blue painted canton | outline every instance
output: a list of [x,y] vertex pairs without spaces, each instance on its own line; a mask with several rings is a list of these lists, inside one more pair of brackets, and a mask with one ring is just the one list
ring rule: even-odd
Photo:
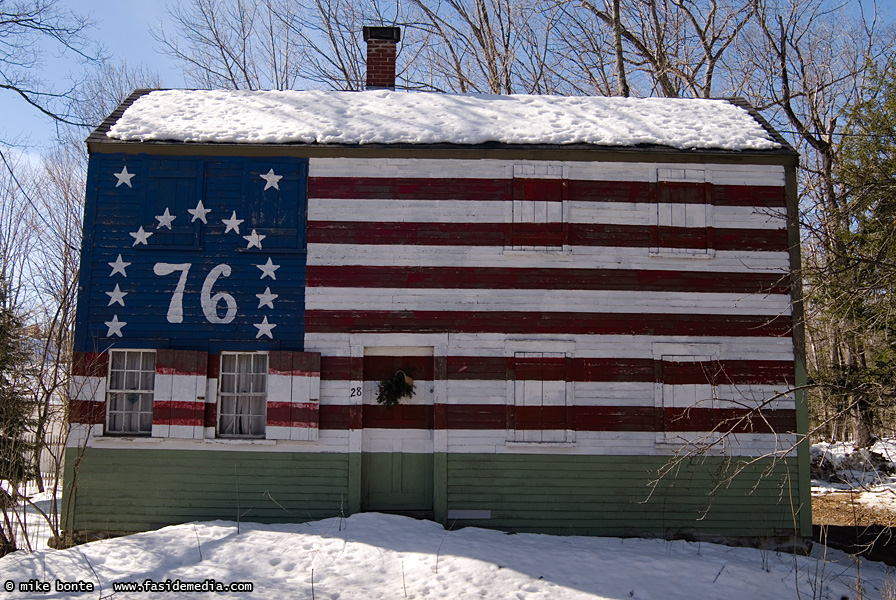
[[90,157],[75,351],[98,352],[111,346],[191,349],[215,352],[222,350],[302,350],[304,329],[305,247],[308,160],[299,158],[177,157],[115,154]]

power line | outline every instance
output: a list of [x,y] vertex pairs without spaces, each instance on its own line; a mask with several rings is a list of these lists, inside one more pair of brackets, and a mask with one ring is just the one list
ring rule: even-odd
[[35,213],[53,235],[69,249],[77,252],[79,250],[73,247],[43,216],[26,190],[16,176],[12,167],[9,163],[3,151],[0,149],[0,158],[3,162],[13,181]]

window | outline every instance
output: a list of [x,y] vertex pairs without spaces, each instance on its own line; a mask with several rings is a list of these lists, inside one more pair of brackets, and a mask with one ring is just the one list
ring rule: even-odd
[[220,361],[219,409],[218,432],[220,436],[245,437],[263,437],[265,433],[267,390],[268,356],[262,353],[222,353]]
[[155,369],[155,351],[111,350],[107,396],[107,412],[106,433],[123,433],[150,434],[152,429],[153,401]]
[[562,352],[515,352],[514,357],[514,419],[511,442],[572,442],[572,429],[568,421],[568,413],[566,381],[567,377],[567,354]]
[[712,225],[711,196],[711,186],[706,180],[706,171],[701,168],[662,168],[657,170],[658,185],[656,211],[657,226],[652,244],[654,253],[673,255],[690,255],[695,256],[711,254],[710,230]]
[[514,165],[512,217],[510,247],[515,250],[558,251],[562,250],[564,243],[564,203],[568,188],[563,165]]
[[715,381],[718,375],[718,364],[710,355],[661,355],[661,409],[659,417],[662,425],[657,432],[657,443],[681,444],[698,442],[705,443],[716,441],[719,437],[716,431],[718,402]]

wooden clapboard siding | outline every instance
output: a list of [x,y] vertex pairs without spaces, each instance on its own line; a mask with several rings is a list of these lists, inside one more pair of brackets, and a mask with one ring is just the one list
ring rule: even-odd
[[449,514],[451,510],[491,510],[491,519],[458,519],[453,526],[487,526],[522,532],[601,535],[680,534],[695,532],[766,536],[773,535],[776,529],[793,529],[793,512],[809,499],[800,499],[796,485],[782,494],[781,481],[787,481],[787,470],[795,468],[787,461],[781,461],[764,477],[767,459],[747,468],[729,487],[709,496],[718,477],[718,469],[726,469],[725,458],[707,458],[683,467],[675,478],[662,481],[651,496],[649,483],[667,459],[649,457],[524,456],[503,455],[449,454],[447,460],[447,498]]
[[[385,222],[311,221],[308,225],[308,243],[333,244],[373,244],[446,245],[487,246],[502,245],[510,236],[511,225],[499,223],[447,223]],[[694,248],[697,237],[711,235],[713,240],[712,248],[724,251],[786,251],[789,247],[786,230],[782,228],[770,230],[759,229],[714,227],[699,229],[665,227],[659,229],[665,248]],[[566,244],[581,246],[647,248],[656,246],[657,226],[568,223]]]
[[[609,535],[710,533],[767,536],[779,529],[791,529],[801,501],[796,488],[782,495],[779,485],[793,465],[783,460],[765,475],[766,459],[748,468],[727,488],[708,496],[728,458],[710,457],[685,467],[674,480],[663,481],[651,497],[649,484],[653,473],[667,462],[665,457],[619,457],[450,454],[447,458],[447,510],[489,510],[490,520],[456,520],[453,526],[476,525],[519,531]],[[115,532],[143,530],[160,525],[211,519],[235,520],[238,509],[243,519],[264,522],[294,522],[339,515],[350,494],[348,455],[174,451],[87,449],[79,469],[73,528]],[[70,478],[75,450],[71,448],[67,462]]]
[[[73,530],[88,529],[102,531],[138,531],[169,524],[198,520],[226,519],[264,522],[298,522],[339,515],[348,495],[348,454],[332,454],[248,453],[227,451],[99,449],[87,448],[78,469]],[[66,486],[72,479],[77,449],[68,449],[66,456]]]
[[[296,521],[360,510],[371,469],[405,459],[434,478],[418,499],[445,522],[445,510],[491,510],[492,519],[464,523],[516,530],[616,534],[692,529],[744,535],[792,526],[792,512],[781,509],[786,473],[779,467],[748,497],[758,474],[749,472],[718,497],[707,520],[699,520],[723,457],[711,456],[641,505],[649,476],[681,447],[659,442],[661,433],[692,440],[797,382],[788,274],[797,242],[782,215],[797,195],[788,187],[795,158],[789,154],[651,151],[574,148],[360,148],[118,143],[94,136],[90,163],[76,351],[93,354],[109,346],[209,351],[208,396],[215,394],[218,351],[288,350],[320,352],[319,439],[227,445],[214,440],[90,440],[80,426],[77,440],[88,444],[80,475],[75,528],[123,531],[194,519],[235,518],[237,504],[247,520]],[[802,400],[791,393],[763,408],[769,422],[741,423],[727,454],[756,458],[775,450],[789,457]],[[234,268],[209,291],[231,293],[240,308],[232,325],[209,324],[195,299],[209,270],[222,263]],[[370,396],[378,381],[402,367],[430,394],[387,410]],[[705,385],[709,373],[716,388],[715,408],[693,408],[686,419],[657,399],[667,387]],[[565,386],[565,406],[515,405],[513,383],[543,378]],[[181,326],[164,317],[178,275],[156,276],[151,269],[156,262],[191,263]],[[541,433],[562,426],[572,434],[556,445],[518,442],[513,427]],[[72,410],[79,423],[102,423],[102,393],[96,391]],[[366,356],[367,347],[432,347],[434,356]],[[297,200],[266,194],[259,176],[271,168],[287,177],[280,182]],[[269,397],[269,424],[288,422],[284,399]],[[254,325],[267,315],[276,325],[274,340],[258,339]],[[107,338],[105,323],[115,315],[128,322],[122,338]],[[203,435],[214,436],[216,404],[205,402]],[[187,213],[202,197],[210,224],[191,223]],[[242,238],[254,228],[266,236],[263,250],[247,249]],[[172,231],[156,229],[156,216],[169,207],[177,216]],[[279,266],[275,279],[261,280],[257,267],[270,257]],[[239,234],[225,233],[221,221],[235,211],[243,223]],[[270,286],[277,310],[261,309],[255,295]],[[108,276],[118,254],[129,263],[127,278]],[[108,305],[115,282],[127,293],[126,307]],[[154,234],[147,246],[134,246],[131,236],[141,226]],[[114,174],[127,165],[135,187],[117,186]],[[549,352],[552,359],[527,365],[513,357]],[[695,362],[666,362],[663,357],[689,353],[705,357]],[[84,366],[79,377],[103,378],[106,371]],[[694,180],[669,183],[679,172]]]
[[584,290],[607,290],[657,292],[664,291],[671,292],[755,294],[789,294],[789,286],[778,273],[711,273],[694,271],[616,269],[487,267],[403,266],[309,265],[307,271],[307,285],[311,288],[321,287],[334,288],[384,288],[401,287],[406,289],[431,288],[451,289]]
[[574,246],[567,252],[559,253],[521,252],[507,254],[502,246],[478,246],[430,245],[418,246],[404,243],[376,244],[340,244],[308,243],[308,264],[317,266],[346,265],[370,266],[453,267],[492,267],[499,265],[516,268],[580,268],[583,263],[594,269],[616,269],[623,265],[634,270],[658,270],[695,271],[717,273],[773,273],[786,278],[791,260],[787,252],[740,251],[716,251],[712,260],[697,260],[693,258],[671,256],[660,259],[650,255],[647,248],[607,247],[601,246]]
[[366,331],[373,332],[451,332],[474,333],[538,334],[644,335],[685,336],[699,332],[709,336],[789,336],[792,329],[790,315],[773,316],[757,315],[679,314],[673,315],[633,313],[621,313],[501,311],[485,312],[460,311],[398,310],[310,310],[306,313],[306,329],[310,332]]

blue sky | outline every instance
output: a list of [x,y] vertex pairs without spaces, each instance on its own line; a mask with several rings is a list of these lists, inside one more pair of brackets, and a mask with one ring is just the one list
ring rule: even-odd
[[[158,45],[149,33],[150,26],[156,26],[159,20],[167,18],[165,3],[154,0],[60,0],[61,6],[79,14],[89,14],[97,24],[86,33],[91,40],[102,43],[107,53],[116,59],[126,58],[129,64],[145,64],[159,72],[164,85],[171,87],[183,87],[183,80],[177,68],[168,57],[155,51]],[[51,145],[55,129],[52,121],[27,104],[11,91],[0,90],[0,112],[3,116],[0,126],[0,139],[5,141],[16,140],[20,142],[27,140],[35,147],[30,150],[36,152]],[[84,67],[74,60],[61,60],[53,48],[46,53],[42,76],[46,82],[60,89],[65,89],[70,78],[76,76]]]

